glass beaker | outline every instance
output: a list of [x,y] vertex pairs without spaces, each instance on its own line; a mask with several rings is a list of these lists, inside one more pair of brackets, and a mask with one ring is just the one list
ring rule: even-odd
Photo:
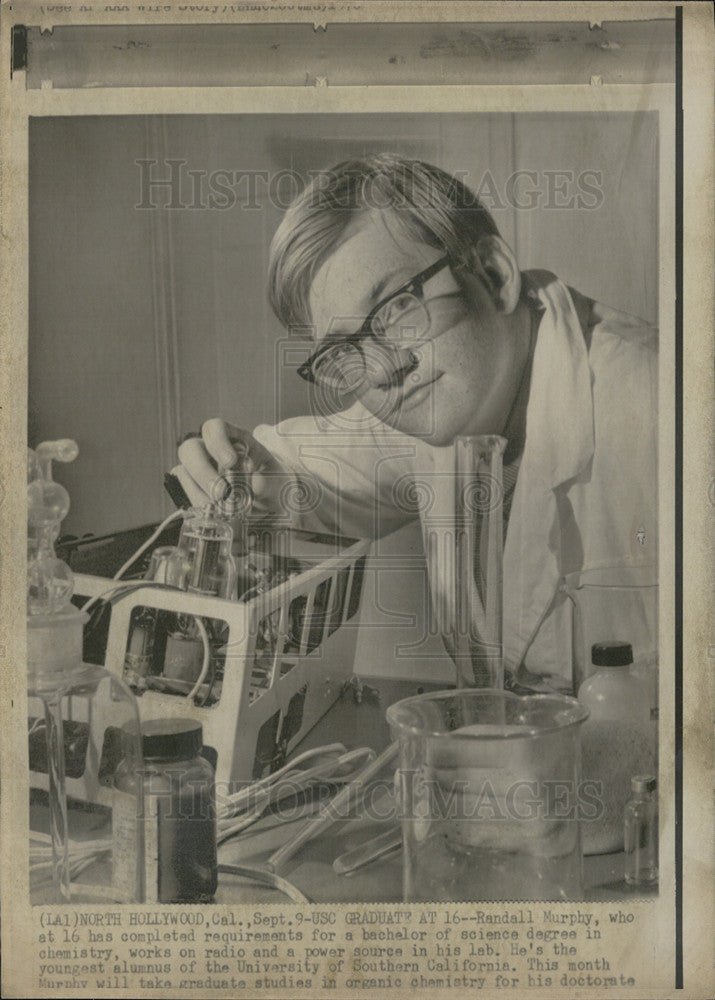
[[577,900],[583,896],[580,815],[587,816],[589,803],[581,801],[580,766],[580,726],[589,713],[575,699],[558,695],[519,696],[505,691],[473,689],[432,693],[406,699],[387,708],[387,718],[401,751],[397,777],[403,834],[403,901]]
[[504,688],[502,642],[503,524],[502,456],[507,440],[496,435],[457,436],[452,449],[436,449],[432,454],[434,486],[430,486],[433,502],[422,514],[422,525],[433,612],[446,649],[455,663],[458,687]]

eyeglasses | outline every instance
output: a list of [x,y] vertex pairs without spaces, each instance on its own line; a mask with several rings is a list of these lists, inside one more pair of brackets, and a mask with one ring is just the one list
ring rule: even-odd
[[423,298],[423,287],[426,282],[450,264],[450,257],[443,256],[378,303],[369,313],[359,330],[347,336],[329,337],[298,369],[298,373],[303,379],[340,392],[348,392],[357,388],[363,380],[366,372],[366,362],[363,345],[367,341],[378,344],[392,344],[401,342],[422,340],[429,331],[431,320]]

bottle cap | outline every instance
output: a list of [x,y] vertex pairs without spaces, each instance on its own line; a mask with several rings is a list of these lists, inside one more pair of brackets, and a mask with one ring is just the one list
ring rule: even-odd
[[631,644],[618,641],[594,643],[591,650],[592,662],[595,666],[625,666],[633,663],[633,652]]
[[654,776],[646,775],[640,775],[631,777],[631,788],[632,792],[638,794],[651,793],[655,791],[657,787],[657,780]]
[[[192,719],[169,718],[148,720],[141,724],[142,747],[144,758],[178,759],[195,756],[200,752],[203,744],[202,724]],[[126,735],[125,744],[126,752],[131,753],[133,744],[136,738],[136,726],[130,724],[123,729]]]

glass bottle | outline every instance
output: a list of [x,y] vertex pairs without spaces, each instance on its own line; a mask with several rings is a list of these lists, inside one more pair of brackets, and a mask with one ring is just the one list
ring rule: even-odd
[[624,823],[625,877],[627,884],[634,886],[653,887],[658,883],[658,834],[657,781],[654,776],[632,776],[631,783],[632,799],[626,804]]
[[582,762],[583,780],[592,784],[588,791],[598,799],[599,806],[595,818],[585,818],[582,825],[585,854],[595,854],[615,852],[623,848],[623,819],[625,806],[630,796],[630,779],[633,774],[652,772],[656,767],[650,719],[650,701],[648,688],[641,678],[632,672],[633,654],[631,644],[619,641],[594,643],[591,653],[595,671],[580,685],[577,698],[589,711],[589,717],[582,727]]
[[[214,770],[202,755],[202,724],[190,719],[167,718],[144,721],[142,728],[143,761],[134,754],[134,727],[125,727],[124,735],[128,740],[126,755],[117,768],[114,780],[114,809],[118,819],[116,829],[122,846],[115,845],[115,880],[123,882],[123,865],[130,865],[135,845],[143,843],[145,854],[145,902],[174,903],[206,903],[212,901],[217,885],[217,845]],[[133,805],[139,788],[142,792],[144,808],[140,823],[136,823]]]

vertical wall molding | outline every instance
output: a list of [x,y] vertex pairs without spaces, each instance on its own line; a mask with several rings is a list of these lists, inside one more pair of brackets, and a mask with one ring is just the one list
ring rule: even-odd
[[[174,252],[173,229],[170,210],[159,207],[148,210],[150,214],[154,357],[157,389],[157,427],[162,465],[166,471],[176,464],[176,448],[180,433],[180,416],[181,412],[179,355],[177,331],[174,274]],[[146,158],[159,160],[159,172],[167,156],[167,125],[165,117],[152,115],[146,118]]]

